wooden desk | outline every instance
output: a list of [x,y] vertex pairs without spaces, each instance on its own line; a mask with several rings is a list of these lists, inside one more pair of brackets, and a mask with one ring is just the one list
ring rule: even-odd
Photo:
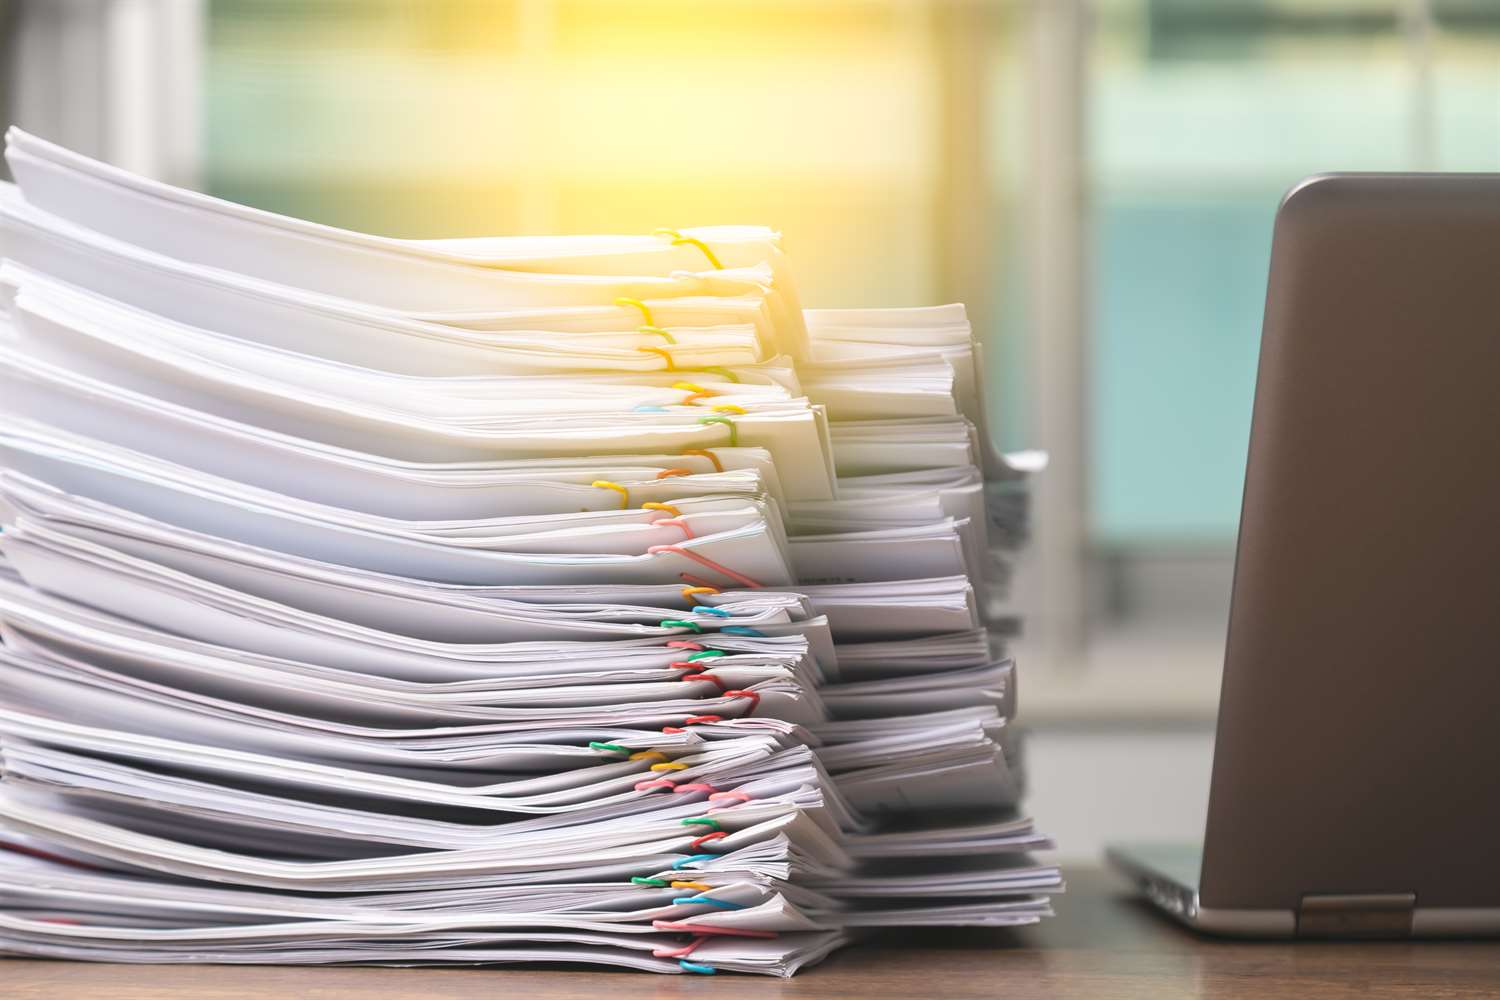
[[746,976],[661,976],[624,972],[582,972],[524,969],[387,969],[197,966],[160,967],[0,960],[0,997],[11,1000],[224,1000],[235,998],[278,1000],[439,1000],[477,998],[488,1000],[636,1000],[640,998],[797,998],[963,1000],[967,998],[1115,1000],[1338,998],[1415,998],[1500,997],[1500,942],[1370,943],[1228,943],[1197,938],[1160,918],[1129,896],[1115,879],[1099,871],[1069,870],[1070,892],[1058,901],[1058,917],[1036,929],[1011,932],[967,931],[944,934],[892,934],[872,944],[846,950],[790,981]]

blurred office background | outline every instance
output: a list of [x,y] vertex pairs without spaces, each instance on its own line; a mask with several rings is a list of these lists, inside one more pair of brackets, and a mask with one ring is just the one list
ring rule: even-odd
[[5,119],[131,169],[261,207],[344,226],[404,236],[613,231],[748,220],[782,229],[808,305],[968,303],[985,347],[1001,445],[1048,447],[1054,464],[1040,482],[1038,535],[1018,599],[1036,612],[1022,647],[1022,717],[1031,725],[1036,813],[1064,839],[1064,857],[1092,856],[1104,839],[1198,834],[1204,800],[1272,220],[1278,197],[1302,175],[1327,170],[1500,170],[1500,3],[1487,0],[603,0],[0,0]]

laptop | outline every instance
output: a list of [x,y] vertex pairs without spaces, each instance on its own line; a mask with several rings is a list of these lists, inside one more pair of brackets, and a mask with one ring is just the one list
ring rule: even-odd
[[1154,845],[1112,847],[1108,856],[1157,906],[1194,928],[1222,935],[1261,937],[1416,937],[1500,933],[1500,595],[1500,175],[1331,174],[1306,179],[1285,197],[1276,218],[1205,837],[1201,847]]

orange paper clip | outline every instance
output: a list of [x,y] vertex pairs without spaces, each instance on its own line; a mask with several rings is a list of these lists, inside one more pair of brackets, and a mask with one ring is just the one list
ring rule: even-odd
[[692,456],[703,457],[709,459],[713,466],[716,472],[721,473],[725,471],[724,467],[719,459],[712,451],[705,449],[691,449],[680,452],[681,456]]

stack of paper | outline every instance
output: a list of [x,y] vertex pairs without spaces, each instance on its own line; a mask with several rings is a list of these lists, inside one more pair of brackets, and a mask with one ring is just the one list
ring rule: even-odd
[[1049,844],[1020,813],[1013,667],[987,626],[1025,529],[1024,480],[1036,456],[996,457],[987,445],[977,353],[963,309],[803,310],[774,232],[736,226],[637,236],[404,241],[351,233],[241,207],[130,175],[12,129],[5,153],[20,187],[0,191],[0,755],[0,952],[135,962],[383,963],[586,962],[662,972],[790,974],[871,927],[1028,924],[1046,913],[1059,873],[1028,854]]

